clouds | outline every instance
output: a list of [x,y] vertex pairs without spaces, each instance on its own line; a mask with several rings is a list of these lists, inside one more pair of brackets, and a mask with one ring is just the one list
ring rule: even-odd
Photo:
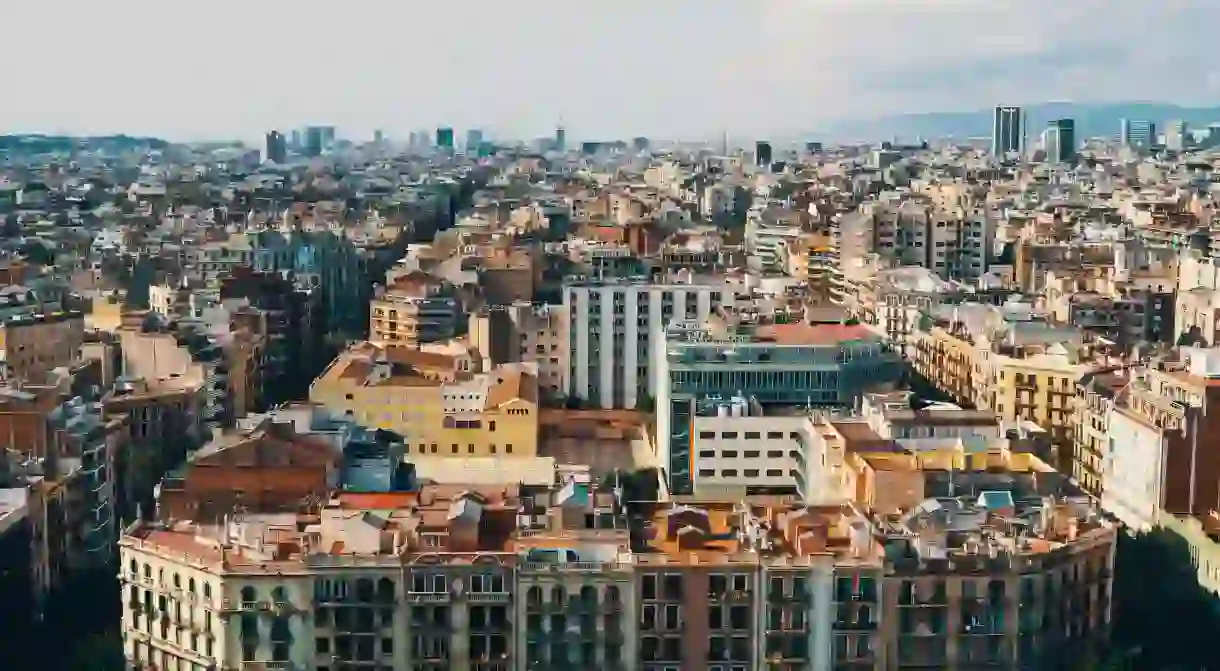
[[597,3],[545,0],[505,3],[488,0],[402,1],[220,0],[199,4],[145,0],[62,0],[57,3],[1,2],[0,25],[20,27],[6,34],[5,52],[24,59],[8,69],[0,104],[0,131],[148,132],[178,137],[255,136],[264,128],[330,122],[361,137],[380,127],[396,135],[446,122],[524,136],[547,133],[561,115],[576,137],[658,136],[711,137],[726,129],[742,133],[799,132],[843,116],[983,107],[1000,102],[1142,99],[1203,103],[1220,92],[1220,72],[1209,62],[1207,29],[1220,19],[1220,1],[1197,0],[648,0]]

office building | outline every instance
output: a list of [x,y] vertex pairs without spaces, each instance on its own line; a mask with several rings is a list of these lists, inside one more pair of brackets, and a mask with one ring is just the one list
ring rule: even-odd
[[994,111],[992,139],[992,154],[997,157],[1003,157],[1011,153],[1022,153],[1024,146],[1024,120],[1021,107],[1012,106],[997,106]]
[[1172,151],[1182,151],[1187,148],[1190,143],[1189,128],[1187,122],[1179,120],[1167,123],[1165,133],[1165,148]]
[[325,146],[325,137],[322,127],[310,126],[305,129],[304,152],[307,157],[317,157],[322,154]]
[[450,127],[438,127],[435,132],[436,146],[441,152],[452,152],[455,147],[455,141],[454,130]]
[[478,155],[479,149],[483,143],[484,134],[482,130],[478,129],[469,129],[466,134],[465,149],[466,156],[474,156]]
[[665,283],[654,283],[645,278],[577,279],[564,286],[564,309],[570,316],[568,398],[595,408],[635,408],[652,398],[656,380],[653,364],[657,346],[664,341],[664,328],[672,319],[705,321],[715,308],[733,302],[734,288],[721,279],[688,276]]
[[285,137],[278,131],[272,130],[266,134],[265,159],[270,162],[278,164],[282,164],[286,162],[287,152],[287,145]]
[[756,165],[761,167],[770,166],[773,157],[771,144],[768,141],[760,141],[756,142],[755,151],[755,157]]
[[1148,147],[1157,143],[1157,128],[1154,122],[1146,120],[1139,120],[1123,119],[1121,123],[1120,140],[1124,145]]
[[377,145],[381,145],[385,142],[385,138],[384,131],[380,129],[375,129],[373,136],[373,143]]
[[641,136],[633,138],[632,145],[633,150],[638,153],[648,151],[650,147],[650,138]]
[[300,152],[304,149],[303,135],[301,129],[295,129],[289,132],[289,148],[294,152]]
[[[656,349],[657,450],[673,493],[692,493],[698,487],[695,455],[705,446],[693,431],[701,417],[722,414],[723,401],[733,398],[757,402],[760,408],[787,406],[833,410],[853,406],[865,391],[878,390],[898,378],[900,357],[880,333],[867,326],[758,323],[750,313],[725,310],[708,320],[671,322],[664,343]],[[805,490],[799,468],[776,475],[777,482]]]
[[1075,161],[1077,153],[1077,143],[1074,120],[1069,119],[1052,120],[1042,134],[1043,147],[1046,152],[1046,158],[1047,162],[1069,164]]
[[566,129],[561,125],[556,128],[554,142],[556,151],[562,152],[566,151],[567,146],[566,139]]

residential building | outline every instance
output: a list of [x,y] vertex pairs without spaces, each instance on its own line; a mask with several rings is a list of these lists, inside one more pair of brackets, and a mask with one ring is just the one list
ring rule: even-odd
[[370,339],[374,342],[391,346],[417,347],[421,344],[446,340],[457,335],[462,306],[455,287],[440,279],[418,271],[396,276],[387,286],[378,287],[370,305]]
[[21,315],[14,316],[0,324],[0,352],[6,374],[17,378],[39,380],[49,375],[53,369],[71,364],[81,358],[81,348],[84,341],[84,315],[76,310],[49,314]]
[[214,436],[181,465],[167,473],[157,488],[157,509],[162,520],[186,519],[215,522],[230,514],[297,512],[311,499],[323,500],[336,482],[342,454],[325,439],[297,432],[293,423],[268,416],[255,418],[245,426],[224,431]]
[[567,378],[569,371],[569,322],[565,308],[559,305],[537,304],[526,302],[516,302],[506,306],[487,306],[470,314],[467,336],[471,346],[484,357],[484,369],[503,363],[525,362],[536,366],[540,392],[552,399],[562,399],[568,387]]
[[337,417],[348,418],[366,426],[390,430],[402,436],[410,454],[458,456],[480,456],[535,457],[538,439],[538,377],[516,365],[504,365],[476,373],[482,361],[470,355],[456,356],[398,347],[383,348],[364,342],[341,354],[311,386],[310,400],[325,407]]
[[1207,515],[1220,493],[1220,456],[1204,448],[1208,436],[1220,429],[1208,407],[1220,391],[1220,349],[1180,348],[1178,361],[1154,361],[1151,365],[1128,368],[1128,380],[1114,400],[1108,423],[1108,448],[1102,472],[1102,504],[1127,526],[1136,530],[1147,530],[1155,526],[1159,514]]

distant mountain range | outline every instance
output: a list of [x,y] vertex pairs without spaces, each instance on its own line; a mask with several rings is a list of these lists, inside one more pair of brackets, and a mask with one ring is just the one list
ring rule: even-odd
[[[1186,107],[1170,104],[1139,102],[1124,102],[1085,104],[1056,102],[1022,106],[1026,115],[1027,135],[1032,142],[1052,119],[1069,118],[1075,119],[1078,137],[1117,137],[1123,119],[1154,121],[1160,133],[1168,121],[1181,120],[1194,127],[1220,121],[1220,107]],[[991,136],[993,120],[993,109],[965,112],[941,112],[895,115],[870,119],[846,121],[833,124],[824,132],[814,133],[815,137],[835,141],[876,141],[896,138],[903,141],[912,141],[917,138],[934,139],[949,137],[962,138]]]

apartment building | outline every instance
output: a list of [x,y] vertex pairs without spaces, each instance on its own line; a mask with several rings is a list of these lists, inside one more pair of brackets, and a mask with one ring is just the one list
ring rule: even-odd
[[57,367],[67,366],[81,358],[81,348],[84,341],[84,314],[75,310],[49,314],[16,315],[0,324],[0,355],[8,375],[28,379],[42,379]]
[[1179,361],[1155,361],[1149,366],[1128,368],[1127,380],[1113,401],[1108,424],[1108,449],[1102,471],[1102,505],[1132,529],[1147,530],[1154,526],[1161,510],[1170,514],[1205,515],[1213,508],[1220,493],[1220,455],[1204,447],[1210,435],[1217,430],[1215,417],[1207,410],[1220,391],[1220,349],[1181,348]]
[[310,400],[325,407],[336,416],[351,419],[367,426],[391,430],[402,436],[410,454],[456,456],[492,456],[535,457],[538,438],[538,377],[515,364],[503,365],[486,372],[475,372],[482,361],[471,355],[456,356],[397,347],[383,348],[370,343],[359,343],[340,355],[311,386]]
[[569,326],[566,310],[561,306],[518,301],[507,305],[485,307],[470,315],[467,336],[471,346],[484,356],[485,367],[506,363],[531,363],[536,369],[541,393],[555,399],[562,398],[567,391]]
[[723,279],[702,278],[685,271],[668,283],[655,283],[645,278],[609,278],[601,280],[576,280],[565,283],[563,306],[569,318],[569,348],[568,397],[597,408],[635,408],[652,398],[657,379],[652,360],[657,347],[664,339],[664,329],[673,319],[703,321],[719,306],[732,304],[737,290]]
[[1074,412],[1072,416],[1072,445],[1070,474],[1076,479],[1083,491],[1095,497],[1101,497],[1104,480],[1104,466],[1110,452],[1110,419],[1116,398],[1129,381],[1123,368],[1102,369],[1083,375],[1077,385]]
[[1217,310],[1220,294],[1220,257],[1206,257],[1191,251],[1183,253],[1179,262],[1174,320],[1174,343],[1188,338],[1191,344],[1214,346],[1220,343],[1220,314]]
[[910,359],[916,372],[958,403],[994,412],[1001,421],[1011,426],[1023,421],[1032,422],[1048,431],[1054,444],[1062,450],[1061,457],[1067,460],[1072,438],[1072,421],[1077,383],[1083,375],[1096,368],[1091,350],[1078,328],[1051,324],[1034,314],[1028,305],[1009,303],[1003,306],[963,305],[935,309],[925,315],[923,326],[910,337]]
[[411,347],[423,343],[451,339],[457,331],[458,321],[462,307],[453,288],[442,280],[420,271],[397,276],[388,286],[378,288],[369,305],[369,337],[374,342]]
[[191,454],[185,462],[168,472],[157,487],[157,508],[162,519],[192,519],[212,522],[240,512],[255,513],[298,511],[311,497],[321,500],[337,479],[341,453],[324,438],[298,433],[293,423],[265,416],[252,419],[249,424],[221,432]]
[[[865,325],[762,324],[749,314],[726,310],[704,322],[685,321],[673,323],[667,331],[667,341],[657,349],[657,450],[672,492],[687,494],[695,490],[697,475],[695,438],[691,431],[699,416],[715,416],[726,400],[736,397],[757,402],[761,406],[803,406],[807,408],[849,408],[865,390],[876,390],[897,379],[899,357],[879,333]],[[799,486],[794,476],[800,469],[789,469],[790,486]]]

